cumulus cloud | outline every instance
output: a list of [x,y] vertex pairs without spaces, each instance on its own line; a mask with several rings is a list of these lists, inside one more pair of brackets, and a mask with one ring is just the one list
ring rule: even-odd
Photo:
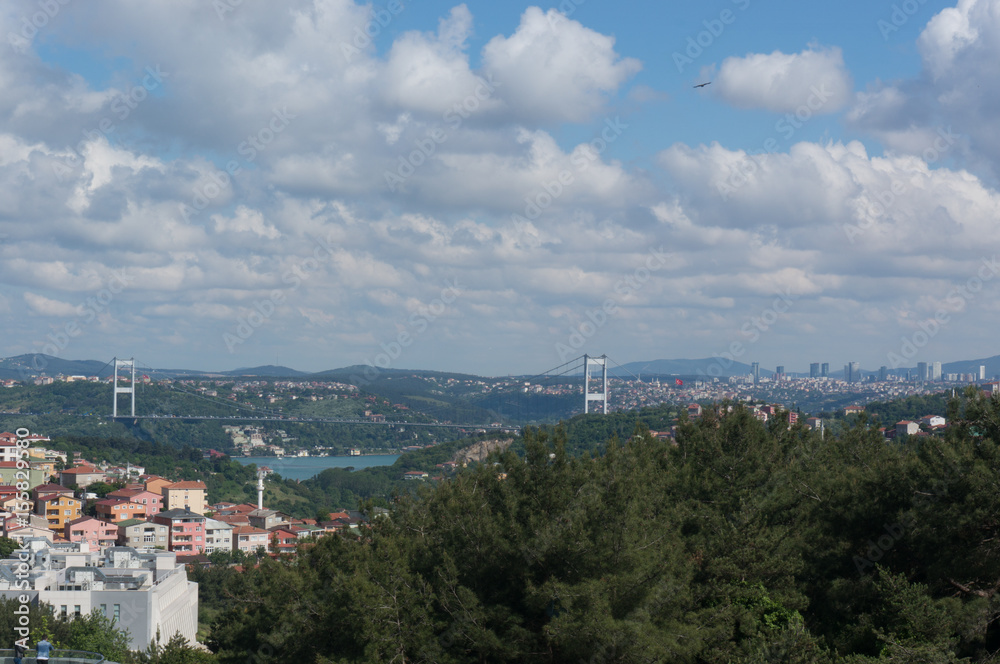
[[483,66],[503,85],[502,97],[516,116],[531,120],[580,122],[587,119],[601,108],[608,95],[614,92],[627,80],[642,68],[637,59],[620,57],[614,50],[615,39],[589,29],[553,10],[545,12],[536,7],[529,7],[522,16],[517,31],[511,37],[495,36],[483,49]]
[[959,137],[944,156],[946,163],[961,164],[996,181],[1000,171],[1000,115],[995,111],[1000,105],[1000,90],[990,83],[1000,77],[1000,0],[959,0],[958,5],[943,10],[929,20],[917,42],[924,70],[915,78],[887,82],[875,81],[860,95],[847,116],[852,128],[873,134],[890,150],[919,155],[939,149],[941,132]]
[[849,102],[853,86],[851,77],[847,71],[839,47],[820,50],[810,49],[794,54],[787,54],[777,51],[767,54],[753,53],[743,57],[730,57],[723,61],[713,83],[718,94],[729,103],[742,108],[761,108],[776,112],[792,112],[806,105],[813,114],[836,112]]
[[[244,3],[226,15],[223,30],[210,2],[107,0],[99,9],[67,3],[43,39],[118,58],[107,82],[86,81],[44,61],[35,46],[0,53],[0,303],[8,354],[33,350],[59,316],[79,315],[79,303],[105,286],[110,269],[126,268],[129,284],[114,300],[116,331],[90,330],[74,341],[73,354],[84,357],[113,343],[154,353],[143,362],[174,364],[178,345],[205,367],[246,365],[285,347],[292,365],[311,370],[362,363],[417,318],[429,325],[398,365],[507,371],[506,350],[517,349],[517,366],[542,368],[562,362],[553,348],[610,297],[618,311],[591,341],[600,352],[647,353],[663,347],[724,350],[778,292],[793,292],[796,304],[772,339],[779,345],[842,321],[866,339],[881,338],[919,318],[996,238],[997,194],[973,169],[960,169],[951,155],[966,156],[962,140],[935,158],[920,149],[941,136],[932,121],[950,98],[931,101],[956,68],[987,52],[978,3],[959,4],[978,33],[937,23],[920,49],[944,73],[938,82],[872,84],[850,111],[849,122],[877,128],[901,147],[881,156],[855,142],[799,143],[761,159],[720,144],[671,146],[645,171],[623,157],[648,138],[621,109],[662,101],[666,96],[641,86],[622,94],[641,67],[613,37],[570,17],[531,7],[505,35],[481,35],[486,46],[474,53],[476,18],[464,4],[445,13],[432,31],[405,30],[402,17],[367,44],[357,36],[372,19],[371,7],[344,0]],[[727,59],[713,88],[737,106],[794,112],[828,78],[829,98],[820,112],[840,108],[852,90],[839,50],[811,50]],[[164,83],[121,118],[111,106],[158,64]],[[246,342],[228,349],[223,337],[262,302],[274,304],[273,314]],[[428,306],[452,286],[461,292],[441,315],[427,316]],[[33,0],[13,0],[7,18],[34,8]],[[93,133],[105,117],[114,120],[114,131]],[[401,179],[389,189],[387,172]]]

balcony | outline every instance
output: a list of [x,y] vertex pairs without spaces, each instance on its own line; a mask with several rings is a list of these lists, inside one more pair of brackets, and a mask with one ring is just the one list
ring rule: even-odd
[[[48,664],[102,664],[106,661],[102,654],[94,652],[74,650],[53,649]],[[12,664],[14,652],[10,649],[0,649],[0,664]],[[22,664],[36,664],[35,649],[28,649],[22,660]]]

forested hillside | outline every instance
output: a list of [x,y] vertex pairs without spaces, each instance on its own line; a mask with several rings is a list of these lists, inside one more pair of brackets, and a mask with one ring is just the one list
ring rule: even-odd
[[527,434],[524,457],[509,451],[415,497],[403,496],[360,537],[332,537],[304,549],[296,561],[265,561],[241,574],[225,568],[207,571],[199,580],[218,614],[208,643],[222,661],[408,662],[989,662],[1000,647],[1000,600],[1000,491],[1000,403],[970,393],[965,402],[952,404],[953,421],[946,438],[925,438],[917,448],[888,443],[866,422],[824,440],[802,426],[764,425],[739,406],[719,419],[710,409],[697,421],[682,421],[676,447],[644,433],[608,442],[601,456],[568,454],[565,432]]

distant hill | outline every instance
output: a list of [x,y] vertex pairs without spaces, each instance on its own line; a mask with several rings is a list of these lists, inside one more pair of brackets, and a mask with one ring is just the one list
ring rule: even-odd
[[970,360],[945,363],[942,366],[942,373],[971,373],[978,376],[980,366],[986,366],[986,377],[990,379],[1000,375],[1000,355],[977,360]]
[[244,376],[248,377],[253,376],[284,377],[301,377],[311,375],[309,372],[304,372],[282,366],[270,365],[248,368],[242,368],[230,371],[220,372],[223,376]]
[[[651,376],[655,375],[672,376],[689,376],[728,377],[752,373],[751,365],[736,361],[730,362],[721,358],[690,359],[662,359],[643,362],[633,362],[622,365],[622,368],[615,367],[609,368],[609,374],[618,377],[628,377],[633,374],[640,376]],[[771,376],[773,371],[761,368],[760,372],[762,376]]]
[[107,363],[93,360],[66,360],[52,355],[40,354],[25,354],[13,357],[0,359],[0,378],[20,380],[44,374],[52,377],[59,374],[68,375],[77,375],[106,377],[113,373],[113,367]]

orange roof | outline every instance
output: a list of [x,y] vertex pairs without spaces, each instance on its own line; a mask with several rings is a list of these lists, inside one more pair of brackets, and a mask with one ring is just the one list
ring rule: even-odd
[[183,481],[175,483],[163,488],[168,490],[185,489],[197,489],[206,490],[207,488],[203,482],[199,481]]

